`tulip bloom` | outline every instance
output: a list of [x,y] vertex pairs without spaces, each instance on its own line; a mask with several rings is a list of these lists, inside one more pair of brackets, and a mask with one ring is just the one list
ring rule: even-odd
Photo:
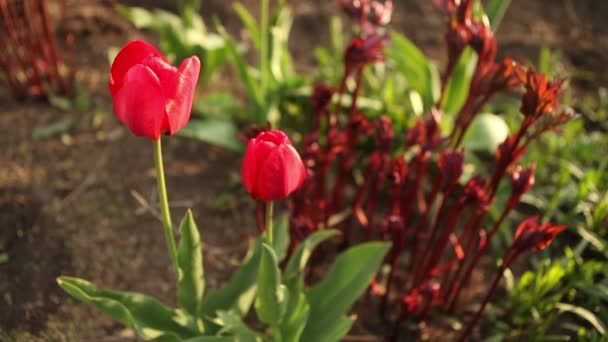
[[241,175],[243,184],[253,199],[259,199],[263,201],[268,201],[286,198],[291,193],[299,188],[303,183],[306,177],[306,169],[298,153],[293,146],[286,134],[278,130],[264,131],[256,137],[249,140],[242,167]]
[[185,59],[178,68],[171,65],[163,54],[146,42],[136,40],[127,44],[117,55],[112,65],[109,86],[110,92],[114,100],[114,110],[118,119],[130,129],[135,135],[148,137],[157,141],[163,133],[173,135],[187,124],[191,113],[194,94],[200,71],[200,60],[195,56]]

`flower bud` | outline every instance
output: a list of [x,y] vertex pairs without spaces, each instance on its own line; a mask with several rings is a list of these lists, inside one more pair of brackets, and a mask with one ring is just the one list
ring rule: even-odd
[[293,146],[286,134],[278,130],[270,130],[262,133],[255,138],[249,140],[242,167],[241,175],[243,184],[253,199],[259,199],[263,201],[268,201],[286,198],[291,193],[299,188],[303,183],[306,177],[306,169],[298,153]]
[[362,67],[366,65],[384,61],[385,57],[383,50],[387,36],[383,35],[372,35],[366,38],[357,38],[353,39],[345,50],[344,57],[347,73],[359,67]]
[[511,195],[507,204],[508,208],[514,208],[517,203],[523,194],[529,191],[534,184],[535,180],[534,174],[536,167],[533,165],[525,169],[520,166],[518,166],[512,171],[511,176],[511,186],[512,190]]
[[458,151],[444,150],[439,157],[438,164],[443,180],[445,187],[449,189],[450,188],[457,184],[463,172],[464,160],[464,151]]
[[515,233],[515,240],[513,246],[513,248],[523,252],[527,250],[538,251],[543,249],[550,245],[558,234],[565,230],[565,226],[558,226],[548,222],[541,225],[538,221],[538,216],[533,216],[520,223]]

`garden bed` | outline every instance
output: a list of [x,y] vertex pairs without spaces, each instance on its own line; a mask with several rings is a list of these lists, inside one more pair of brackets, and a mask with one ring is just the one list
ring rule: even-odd
[[[156,205],[152,147],[147,141],[133,137],[114,119],[106,86],[108,70],[107,50],[143,35],[114,13],[110,5],[99,1],[81,1],[70,10],[68,23],[76,35],[78,80],[89,92],[95,113],[58,110],[45,104],[35,102],[15,103],[4,89],[0,89],[0,101],[3,105],[0,115],[0,183],[0,252],[8,253],[8,260],[0,264],[0,306],[8,308],[0,311],[0,339],[55,341],[117,341],[132,337],[130,332],[91,309],[69,298],[56,285],[55,278],[61,274],[80,276],[106,288],[124,289],[154,295],[167,304],[175,304],[174,278],[160,225],[154,214]],[[172,139],[165,149],[169,193],[176,221],[188,207],[192,207],[203,237],[207,286],[213,289],[226,281],[247,248],[249,235],[254,232],[253,206],[245,197],[240,185],[240,156],[194,140]],[[498,34],[502,53],[526,60],[536,60],[540,48],[545,45],[563,51],[565,63],[572,68],[579,91],[608,85],[608,72],[604,65],[608,58],[608,28],[602,23],[608,15],[608,3],[594,1],[514,0]],[[443,59],[442,36],[443,18],[429,1],[397,1],[394,26],[410,37],[433,58]],[[313,46],[326,43],[328,19],[339,10],[334,2],[311,0],[294,4],[296,19],[292,45],[299,69],[311,68]],[[207,19],[216,14],[232,32],[238,32],[239,22],[224,0],[204,1],[203,14]],[[354,332],[359,340],[379,340],[363,321]],[[172,9],[173,0],[158,1],[128,1],[124,3]],[[447,323],[431,331],[430,339],[442,341],[446,338],[438,335],[448,330]],[[54,134],[40,129],[63,121],[67,127]],[[217,85],[231,90],[229,75]],[[256,0],[243,2],[251,8],[256,8]],[[488,281],[478,274],[480,286]]]

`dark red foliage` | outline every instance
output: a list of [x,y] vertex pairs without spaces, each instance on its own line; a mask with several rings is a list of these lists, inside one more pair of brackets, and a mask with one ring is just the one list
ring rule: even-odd
[[366,65],[384,61],[385,57],[383,50],[387,36],[381,35],[371,35],[370,37],[364,38],[359,37],[352,40],[348,46],[344,54],[345,66],[348,73],[356,69]]
[[459,181],[463,171],[464,161],[464,150],[456,151],[449,150],[445,149],[440,155],[438,161],[438,166],[441,173],[443,183],[445,188],[448,189],[454,187]]
[[[489,24],[472,16],[473,0],[435,0],[448,17],[446,39],[448,59],[442,79],[443,90],[464,50],[468,46],[479,55],[465,104],[455,119],[452,132],[447,136],[441,133],[441,97],[432,109],[404,132],[396,132],[389,117],[383,115],[371,121],[358,105],[364,69],[371,64],[384,62],[383,48],[388,37],[364,29],[351,41],[344,53],[345,69],[335,94],[327,85],[316,86],[311,97],[314,120],[312,132],[305,134],[303,159],[308,171],[308,178],[303,187],[291,198],[291,227],[294,244],[311,232],[331,226],[342,231],[342,247],[373,239],[390,240],[392,247],[385,260],[389,268],[388,275],[379,275],[372,283],[369,293],[380,298],[379,310],[385,312],[392,309],[400,311],[387,340],[396,342],[400,324],[407,319],[425,320],[433,307],[453,312],[458,306],[461,293],[469,284],[474,270],[501,226],[533,184],[535,167],[522,168],[516,165],[524,156],[530,142],[572,118],[570,111],[560,109],[558,98],[563,81],[551,81],[509,58],[496,61],[498,44]],[[520,127],[497,148],[495,158],[485,174],[475,174],[463,180],[466,153],[459,145],[470,124],[490,99],[500,92],[522,96],[523,121]],[[508,264],[516,255],[515,250],[542,248],[563,228],[546,224],[520,230],[516,239],[517,248],[511,247],[504,258]],[[369,20],[374,1],[340,1],[345,12],[355,18]],[[495,206],[498,188],[504,182],[511,182],[511,195],[497,220],[488,220],[487,215],[491,206]],[[496,278],[488,294],[489,300],[498,285]],[[504,269],[499,269],[496,277],[501,277]],[[352,100],[345,103],[346,94]],[[355,168],[361,171],[356,178]]]
[[346,15],[359,22],[364,35],[368,35],[377,33],[378,29],[382,28],[390,23],[393,11],[393,0],[385,0],[381,1],[377,0],[339,0],[340,7]]
[[545,249],[555,238],[558,234],[565,230],[565,226],[561,226],[555,225],[549,222],[540,225],[538,221],[538,216],[533,216],[523,221],[518,227],[515,232],[515,239],[512,248],[519,252],[529,251],[527,250],[537,251]]
[[561,91],[563,84],[563,80],[547,80],[546,76],[542,74],[538,74],[534,68],[530,67],[525,75],[525,79],[521,80],[525,87],[526,91],[522,98],[522,104],[520,110],[524,116],[539,117],[555,110],[558,105],[558,100],[557,96]]
[[537,166],[533,165],[527,168],[524,168],[520,166],[516,167],[511,173],[511,178],[510,176],[512,190],[511,195],[507,203],[507,207],[512,208],[516,206],[520,199],[522,195],[530,190],[534,184],[535,180],[534,173]]
[[[75,71],[72,61],[73,55],[73,35],[66,32],[65,43],[70,53],[70,61],[63,61],[60,55],[53,23],[49,14],[48,2],[44,0],[0,0],[0,74],[18,100],[28,97],[45,97],[49,95],[72,96]],[[65,0],[59,1],[61,11],[65,14]]]

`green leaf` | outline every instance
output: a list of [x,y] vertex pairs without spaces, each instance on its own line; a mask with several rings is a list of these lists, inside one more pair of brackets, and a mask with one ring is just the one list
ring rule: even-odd
[[233,5],[233,8],[243,23],[247,30],[250,34],[254,44],[257,51],[260,47],[260,34],[258,26],[255,19],[248,9],[239,2],[238,2]]
[[392,46],[387,50],[387,54],[396,64],[398,69],[405,77],[410,87],[421,95],[423,99],[424,107],[427,111],[437,101],[440,91],[439,73],[436,66],[429,61],[413,42],[403,35],[396,32],[391,32],[391,38]]
[[[205,61],[205,66],[203,70],[201,70],[200,80],[201,84],[208,84],[222,68],[227,63],[228,55],[226,48],[226,44],[223,37],[213,33],[209,33],[204,37],[206,45],[204,46],[200,45],[196,45],[192,48],[193,52],[201,57],[201,59]],[[208,46],[212,44],[215,46]]]
[[189,338],[191,339],[184,340],[181,342],[234,342],[236,338],[232,337],[212,336],[198,336],[200,337]]
[[281,277],[277,258],[275,253],[271,247],[264,243],[262,245],[262,254],[261,258],[257,284],[257,295],[255,303],[255,308],[258,318],[263,322],[269,325],[274,326],[280,322],[285,312],[285,304],[287,295],[286,288],[281,285]]
[[199,336],[186,339],[181,339],[173,335],[164,335],[154,339],[154,342],[235,342],[235,336]]
[[590,311],[582,307],[576,306],[571,304],[563,303],[559,303],[555,306],[561,311],[570,312],[576,315],[592,324],[595,329],[603,336],[606,334],[606,327],[602,321],[594,314]]
[[200,10],[201,4],[201,0],[177,0],[177,6],[183,22],[184,26],[189,27],[193,26],[194,17],[199,15],[196,13]]
[[468,96],[472,78],[474,73],[477,61],[477,54],[469,47],[467,47],[462,54],[447,84],[442,105],[444,112],[451,115],[458,113],[462,108],[466,101]]
[[32,135],[33,140],[39,140],[51,138],[55,136],[63,134],[68,132],[73,126],[73,121],[67,118],[63,118],[44,126],[36,127],[33,132]]
[[484,151],[494,153],[500,144],[505,141],[509,134],[509,128],[502,117],[488,113],[483,113],[476,117],[467,131],[463,140],[463,145],[467,150]]
[[257,278],[261,254],[261,241],[259,238],[250,248],[248,255],[229,282],[222,288],[209,293],[204,299],[202,308],[204,316],[209,317],[215,317],[217,311],[233,311],[242,317],[248,312],[255,297]]
[[59,277],[57,282],[68,294],[92,306],[128,327],[136,330],[143,339],[151,339],[158,338],[164,335],[174,335],[182,339],[192,337],[199,334],[194,318],[183,311],[170,309],[153,298],[137,293],[102,290],[97,290],[93,284],[85,280],[69,277]]
[[156,16],[146,9],[141,7],[131,7],[118,4],[117,7],[118,12],[129,20],[135,27],[139,29],[146,28],[150,28],[157,29],[158,27],[157,20]]
[[[341,317],[334,322],[329,326],[326,329],[317,339],[314,340],[317,342],[333,342],[340,341],[351,329],[355,321],[355,318],[347,317]],[[308,341],[307,339],[303,341]]]
[[321,230],[312,234],[302,241],[295,252],[289,260],[284,272],[284,278],[287,279],[296,277],[302,273],[313,251],[317,245],[326,240],[339,234],[338,230]]
[[198,98],[194,104],[194,109],[193,113],[203,118],[209,118],[221,120],[225,120],[226,117],[237,111],[241,106],[238,100],[229,92],[215,92]]
[[[218,32],[222,35],[226,42],[226,50],[228,55],[232,60],[235,66],[240,79],[247,93],[249,98],[258,109],[263,108],[263,95],[262,91],[264,91],[257,82],[254,81],[253,71],[250,70],[243,56],[239,52],[235,42],[231,38],[222,26],[218,24]],[[258,116],[253,121],[259,124],[264,124],[265,119],[257,114]]]
[[180,239],[178,249],[178,265],[179,269],[178,282],[178,300],[181,307],[194,317],[199,317],[201,312],[205,284],[204,280],[203,257],[200,236],[198,229],[192,216],[192,212],[188,210],[180,225]]
[[243,152],[244,146],[236,139],[237,129],[234,123],[227,119],[192,119],[185,128],[178,133],[182,136],[198,139],[227,149],[239,153]]
[[289,303],[284,317],[279,327],[280,335],[283,341],[299,341],[307,322],[310,312],[310,306],[307,301],[305,294],[300,292],[299,286],[289,290]]
[[288,40],[293,21],[293,16],[290,10],[286,5],[279,8],[276,17],[276,21],[270,29],[270,49],[269,58],[271,74],[276,82],[280,83],[287,78],[292,71],[291,68],[291,60],[289,59]]
[[491,26],[494,32],[497,32],[499,27],[506,12],[509,6],[510,6],[511,0],[490,0],[486,6],[486,13],[491,24]]
[[[323,280],[309,290],[306,295],[311,308],[309,320],[302,336],[302,341],[337,341],[342,337],[338,333],[346,334],[350,325],[344,320],[341,324],[337,323],[367,288],[371,280],[381,264],[391,244],[378,242],[372,242],[353,247],[339,255],[329,272]],[[331,339],[327,337],[327,332],[337,328],[333,326],[339,326],[343,330],[336,331],[336,335],[331,335]]]
[[262,341],[262,337],[254,331],[249,328],[241,319],[241,317],[233,312],[223,311],[217,311],[217,317],[213,322],[217,324],[222,327],[220,331],[221,334],[231,334],[236,336],[236,342],[255,342]]

